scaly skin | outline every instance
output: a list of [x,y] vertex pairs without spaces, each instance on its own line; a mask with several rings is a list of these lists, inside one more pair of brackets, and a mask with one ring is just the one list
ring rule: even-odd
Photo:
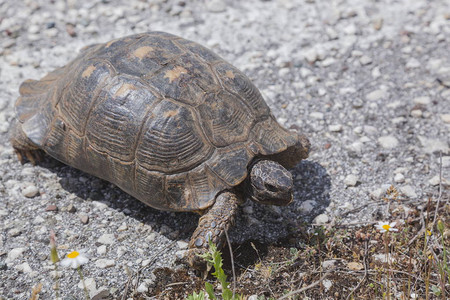
[[189,250],[187,256],[188,263],[195,268],[201,270],[205,270],[205,263],[204,259],[197,256],[206,252],[208,248],[208,241],[211,240],[215,245],[216,243],[218,249],[222,248],[225,242],[225,231],[228,231],[234,223],[234,221],[241,199],[239,196],[234,193],[226,191],[218,195],[214,204],[199,220],[198,226],[193,234],[189,243]]

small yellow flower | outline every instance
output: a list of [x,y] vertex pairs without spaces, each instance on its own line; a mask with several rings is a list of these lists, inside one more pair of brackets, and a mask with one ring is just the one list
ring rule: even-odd
[[87,263],[89,260],[86,254],[82,251],[78,252],[79,251],[74,251],[70,253],[68,253],[66,258],[65,258],[61,261],[61,265],[65,267],[70,267],[75,269],[82,265]]
[[396,222],[389,223],[387,222],[379,221],[377,225],[375,225],[376,228],[382,232],[394,231],[398,231],[398,229],[394,228],[396,224]]

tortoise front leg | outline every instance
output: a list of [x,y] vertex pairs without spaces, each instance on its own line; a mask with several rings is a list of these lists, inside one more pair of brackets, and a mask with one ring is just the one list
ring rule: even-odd
[[206,264],[204,260],[197,255],[205,253],[208,249],[208,243],[210,239],[220,250],[225,245],[225,231],[228,231],[234,223],[235,216],[241,199],[235,193],[229,192],[223,192],[216,197],[215,203],[199,220],[198,226],[194,232],[189,243],[189,248],[187,256],[188,263],[193,267],[200,270],[204,270]]
[[21,123],[15,119],[12,124],[10,132],[10,141],[20,162],[24,164],[25,161],[24,156],[35,166],[36,162],[41,160],[40,149],[30,140],[22,130]]

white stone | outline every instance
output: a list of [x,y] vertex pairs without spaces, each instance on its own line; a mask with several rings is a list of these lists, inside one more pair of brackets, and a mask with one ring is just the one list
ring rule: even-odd
[[152,260],[150,259],[146,259],[141,262],[141,266],[144,267],[148,266]]
[[188,250],[179,250],[175,252],[175,256],[179,259],[184,259],[186,257]]
[[178,248],[181,249],[187,249],[188,247],[188,243],[184,241],[177,241]]
[[325,291],[328,291],[332,286],[332,281],[328,279],[324,279],[322,282],[323,285],[325,289]]
[[387,254],[387,255],[383,253],[379,253],[381,254],[373,254],[372,257],[374,260],[383,263],[392,262],[392,258],[391,254]]
[[97,254],[100,255],[101,255],[105,254],[107,250],[106,245],[102,245],[98,247],[97,250]]
[[324,224],[328,222],[329,221],[329,217],[325,214],[321,214],[317,216],[316,216],[314,220],[314,223],[317,224]]
[[310,63],[313,63],[319,60],[319,55],[320,55],[317,49],[313,48],[312,48],[305,50],[305,52],[303,54],[304,58]]
[[443,177],[442,176],[441,180],[439,175],[437,175],[428,180],[428,183],[433,186],[436,186],[440,184],[440,181],[442,181],[442,185],[445,186],[449,186],[450,184],[450,180],[447,179]]
[[423,148],[426,153],[437,153],[441,151],[442,151],[442,153],[446,154],[450,152],[449,150],[450,150],[446,141],[437,139],[431,139],[424,136],[419,136],[418,138]]
[[311,114],[310,112],[310,117],[316,119],[322,119],[324,118],[324,114],[320,112],[312,112]]
[[421,118],[423,114],[422,110],[418,109],[413,109],[415,110],[412,110],[410,114],[411,114],[412,117],[417,118]]
[[378,141],[381,146],[386,149],[391,149],[397,147],[399,143],[397,139],[393,136],[383,136],[379,138],[378,137]]
[[343,130],[343,126],[339,124],[334,124],[336,125],[329,125],[329,131],[334,132],[341,132]]
[[358,176],[357,176],[353,174],[349,174],[349,176],[348,174],[344,180],[344,184],[347,186],[348,186],[352,187],[356,185],[358,181]]
[[[95,278],[85,278],[84,281],[84,283],[88,292],[95,291],[96,289],[96,283],[94,279]],[[83,282],[81,279],[77,286],[78,288],[83,290],[84,288]]]
[[443,122],[446,123],[450,124],[450,114],[441,114],[440,117]]
[[421,64],[420,63],[417,59],[413,58],[411,58],[406,64],[406,68],[411,69],[420,67]]
[[426,105],[431,103],[431,101],[430,97],[426,96],[419,96],[421,97],[417,97],[413,99],[413,101],[415,104]]
[[115,266],[115,261],[111,259],[98,259],[95,263],[96,266],[102,269],[107,268],[114,266]]
[[147,293],[148,291],[148,287],[146,283],[144,282],[143,282],[138,286],[137,291],[137,292],[142,293]]
[[5,261],[7,265],[8,264],[12,262],[22,255],[22,253],[27,249],[22,247],[21,247],[19,248],[15,248],[9,251],[7,257]]
[[96,241],[102,244],[106,244],[109,245],[114,244],[115,240],[114,234],[104,234]]
[[31,198],[37,196],[39,192],[38,188],[34,185],[29,185],[22,189],[22,195],[28,198]]
[[394,178],[394,182],[398,183],[402,183],[405,182],[405,178],[403,174],[399,173],[395,175]]
[[302,212],[307,213],[311,212],[315,208],[316,202],[317,201],[311,200],[306,200],[301,204],[299,208]]
[[370,56],[362,55],[364,56],[361,56],[359,60],[362,66],[363,65],[367,65],[372,63],[372,58],[368,57]]
[[376,200],[380,199],[383,194],[384,194],[385,190],[381,188],[378,188],[374,190],[369,193],[370,197],[375,200]]
[[20,272],[26,273],[28,274],[32,272],[33,271],[27,262],[20,264],[14,267]]
[[223,12],[226,10],[227,6],[227,4],[222,0],[212,0],[206,2],[206,6],[208,10],[209,11],[215,13]]
[[322,268],[325,270],[330,269],[335,266],[336,260],[326,260],[322,262]]
[[410,186],[411,185],[408,185],[400,187],[400,191],[406,196],[409,198],[417,198],[417,195],[415,191],[414,187]]
[[258,300],[258,295],[252,295],[248,297],[248,300]]
[[125,222],[123,223],[119,226],[117,230],[120,231],[124,231],[128,230],[128,227],[126,223]]
[[369,93],[366,95],[366,99],[369,101],[374,101],[382,99],[387,97],[387,92],[385,90],[379,89],[374,91],[373,91]]
[[371,73],[372,77],[377,78],[381,76],[381,73],[379,67],[374,67],[376,68],[373,68]]

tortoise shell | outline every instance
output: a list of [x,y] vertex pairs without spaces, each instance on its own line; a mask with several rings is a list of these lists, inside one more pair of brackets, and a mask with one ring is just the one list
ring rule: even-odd
[[236,187],[247,177],[248,166],[255,157],[269,157],[286,165],[287,157],[299,142],[297,133],[286,130],[277,123],[258,90],[243,73],[206,48],[196,43],[170,34],[159,32],[149,32],[113,40],[107,43],[88,46],[69,64],[50,73],[40,80],[28,80],[22,83],[16,106],[17,117],[26,136],[37,146],[53,157],[69,165],[113,183],[136,198],[157,209],[177,211],[199,211],[211,206],[218,192]]

